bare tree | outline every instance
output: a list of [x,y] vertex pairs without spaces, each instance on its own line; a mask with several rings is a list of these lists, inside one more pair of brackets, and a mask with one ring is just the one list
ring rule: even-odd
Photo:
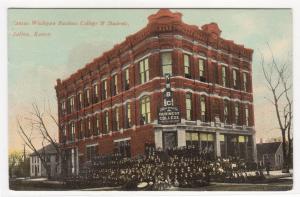
[[[22,123],[18,117],[17,119],[18,131],[19,135],[25,144],[35,155],[39,157],[43,166],[46,169],[47,177],[51,179],[50,168],[47,164],[45,148],[45,144],[51,144],[54,148],[60,159],[61,157],[61,151],[59,145],[54,137],[50,133],[49,129],[47,127],[47,123],[48,119],[53,120],[58,129],[58,122],[51,112],[50,106],[47,111],[44,105],[43,111],[39,108],[37,104],[32,104],[32,110],[34,111],[30,112],[30,117],[25,117],[23,118],[30,127],[23,126],[26,125]],[[33,140],[37,137],[42,137],[41,144],[41,150],[39,151],[36,144]],[[61,160],[59,160],[56,167],[59,165]],[[37,130],[37,134],[33,134]]]
[[272,98],[266,98],[271,102],[274,107],[276,114],[277,120],[281,133],[282,138],[283,158],[283,162],[285,171],[288,171],[291,163],[292,151],[292,135],[291,130],[292,126],[293,112],[292,88],[292,80],[290,79],[291,75],[289,68],[289,60],[283,63],[279,63],[279,61],[275,59],[274,55],[269,44],[267,44],[269,50],[271,54],[271,61],[265,64],[264,56],[265,55],[261,54],[261,64],[264,76],[267,83],[267,87],[270,91],[272,95]]

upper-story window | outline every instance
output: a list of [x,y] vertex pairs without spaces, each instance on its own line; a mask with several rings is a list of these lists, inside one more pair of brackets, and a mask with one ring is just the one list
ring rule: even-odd
[[228,81],[227,78],[227,67],[226,66],[222,66],[222,86],[227,87],[228,86],[227,81]]
[[99,100],[99,89],[98,84],[94,84],[93,87],[93,103],[97,103]]
[[73,95],[70,99],[70,111],[71,113],[75,111],[75,99]]
[[80,91],[77,95],[77,106],[78,110],[82,109],[83,105],[83,95]]
[[117,79],[117,74],[116,74],[112,76],[111,81],[111,96],[115,96],[118,92]]
[[90,117],[86,119],[86,125],[87,123],[85,133],[85,137],[90,137],[91,136],[92,126],[92,121]]
[[201,115],[200,113],[201,117],[201,121],[204,122],[206,121],[206,100],[205,96],[201,95],[203,96],[200,96],[200,103]]
[[245,112],[245,125],[248,126],[249,126],[249,112],[248,105],[245,105],[245,110],[244,108]]
[[219,84],[219,75],[218,64],[214,63],[213,65],[214,77],[214,82],[215,84]]
[[119,123],[119,110],[117,106],[114,110],[113,117],[113,131],[119,131],[120,128]]
[[203,59],[199,59],[199,77],[200,81],[205,82],[206,82],[206,73],[205,60]]
[[125,128],[130,128],[131,126],[131,112],[130,103],[126,103],[125,108]]
[[100,118],[97,114],[95,118],[96,118],[96,135],[99,135],[100,133]]
[[183,55],[184,59],[183,57],[184,61],[184,73],[186,78],[191,78],[191,73],[190,60],[190,56],[186,54]]
[[64,126],[66,125],[62,126],[62,133],[61,138],[62,136],[62,142],[65,143],[66,141],[67,134],[66,131],[66,126]]
[[191,93],[187,93],[186,96],[186,100],[185,98],[186,102],[186,120],[192,120],[192,95]]
[[129,75],[129,68],[126,68],[124,71],[123,77],[124,81],[123,79],[123,84],[124,90],[129,90],[130,86]]
[[248,83],[247,77],[247,73],[245,72],[243,72],[243,91],[247,91]]
[[103,117],[103,133],[106,134],[109,132],[109,116],[108,118],[109,114],[108,116],[108,111],[105,111]]
[[144,59],[139,62],[140,78],[140,83],[142,84],[148,81],[149,81],[149,65],[148,58],[146,58]]
[[82,120],[79,120],[77,123],[78,133],[77,137],[79,138],[77,139],[82,139],[83,137],[84,125]]
[[235,69],[233,69],[233,88],[237,89],[238,87],[238,81],[237,70]]
[[66,103],[67,102],[63,101],[61,103],[61,109],[62,115],[65,115],[66,113]]
[[84,90],[84,94],[85,106],[89,106],[91,102],[90,101],[90,89],[88,88]]
[[140,120],[140,124],[142,125],[150,123],[151,119],[150,121],[150,97],[148,96],[143,96],[140,101],[140,115],[141,119]]
[[229,108],[229,105],[228,100],[224,100],[224,110],[223,108],[224,112],[224,124],[227,124],[228,123],[229,111],[228,112]]
[[95,115],[94,117],[93,115],[92,121],[93,127],[92,125],[93,129],[92,128],[93,131],[93,135],[95,136],[99,135],[100,131],[100,124],[99,119],[97,115]]
[[166,52],[168,53],[161,53],[161,60],[162,66],[161,64],[162,68],[162,75],[165,76],[165,74],[169,74],[172,75],[172,53],[170,52]]
[[101,93],[101,99],[104,100],[107,98],[107,80],[103,80],[102,82]]
[[235,113],[235,124],[239,124],[239,104],[237,103],[236,102],[234,107],[235,111],[234,115]]
[[75,124],[73,121],[71,124],[70,140],[70,141],[74,141],[75,139]]

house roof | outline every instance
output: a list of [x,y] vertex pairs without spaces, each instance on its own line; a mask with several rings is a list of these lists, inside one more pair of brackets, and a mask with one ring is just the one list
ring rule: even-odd
[[257,151],[258,157],[263,155],[266,154],[275,154],[278,149],[280,146],[282,142],[272,142],[270,143],[265,143],[257,144]]
[[[54,146],[52,145],[54,144],[49,144],[45,146],[45,147],[38,150],[36,150],[40,153],[44,153],[42,152],[45,151],[45,154],[57,154],[57,152]],[[30,154],[30,156],[34,156],[36,155],[34,151],[33,153]]]

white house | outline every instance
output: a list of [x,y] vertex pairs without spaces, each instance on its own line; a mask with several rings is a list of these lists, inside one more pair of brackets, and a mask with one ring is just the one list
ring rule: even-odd
[[[60,172],[59,157],[57,153],[57,152],[52,144],[50,144],[38,150],[38,151],[41,155],[45,157],[48,166],[49,166],[51,178],[54,178],[59,176]],[[31,153],[33,154],[30,154],[30,176],[33,177],[47,177],[47,172],[41,161],[41,159],[35,153]]]

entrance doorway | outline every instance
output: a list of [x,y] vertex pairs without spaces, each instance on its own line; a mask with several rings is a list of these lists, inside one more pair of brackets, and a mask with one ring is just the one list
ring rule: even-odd
[[163,149],[165,150],[174,148],[178,146],[177,137],[177,132],[175,131],[169,131],[167,132],[163,132]]

